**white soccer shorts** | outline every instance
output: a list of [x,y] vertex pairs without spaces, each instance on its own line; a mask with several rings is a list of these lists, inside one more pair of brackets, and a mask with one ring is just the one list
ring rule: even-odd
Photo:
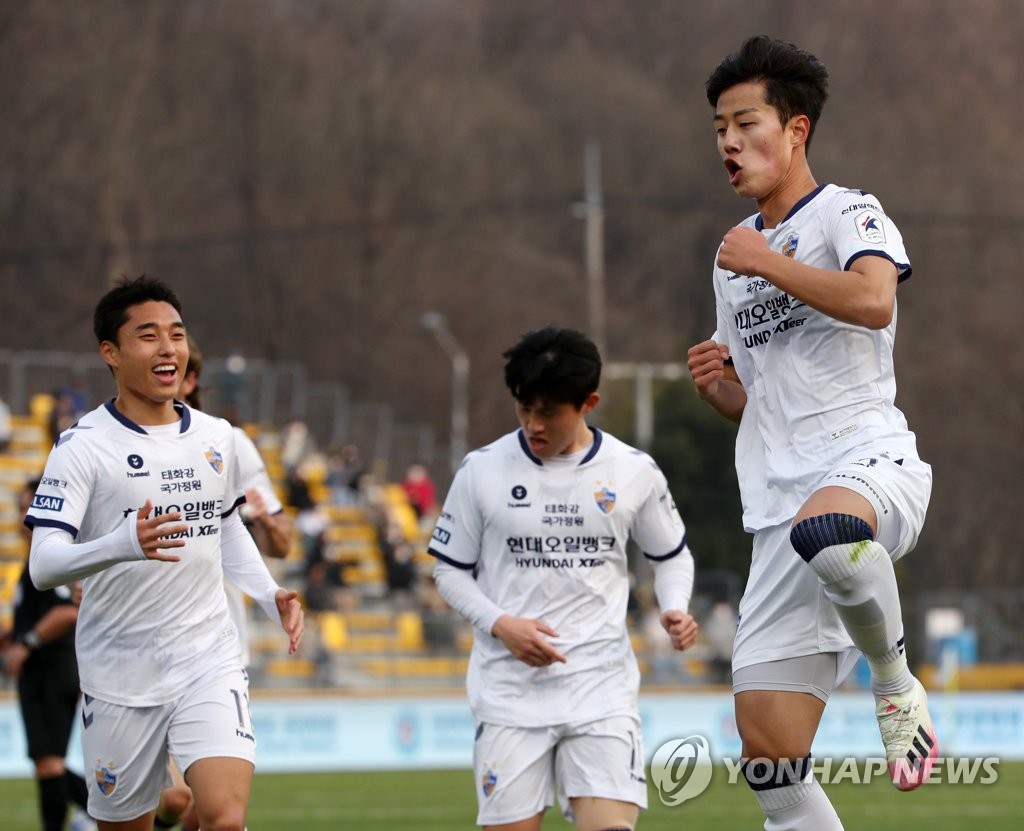
[[476,824],[483,826],[505,824],[529,818],[551,807],[556,789],[560,808],[568,820],[572,821],[570,799],[578,797],[594,797],[632,803],[644,810],[647,806],[647,790],[644,767],[645,760],[639,716],[623,715],[575,724],[533,728],[520,728],[489,724],[478,725],[474,753],[474,771],[479,810]]
[[[814,570],[803,560],[790,543],[790,522],[757,531],[754,536],[750,572],[741,604],[733,657],[733,673],[745,667],[819,653],[844,652],[853,644]],[[877,447],[863,449],[829,471],[817,487],[840,486],[859,493],[873,505],[878,519],[876,538],[895,561],[913,549],[921,532],[931,492],[931,467],[915,457],[900,457]]]
[[161,790],[173,784],[168,769],[168,752],[173,756],[181,771],[186,772],[192,763],[202,758],[233,757],[255,762],[255,742],[248,702],[248,681],[244,670],[236,667],[227,672],[222,669],[199,680],[178,700],[165,705],[146,707],[132,707],[113,704],[86,696],[83,705],[82,745],[89,795],[88,812],[94,818],[110,822],[128,821],[155,809]]

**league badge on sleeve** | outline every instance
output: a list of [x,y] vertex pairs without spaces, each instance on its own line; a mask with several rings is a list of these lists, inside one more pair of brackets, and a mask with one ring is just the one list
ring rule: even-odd
[[855,220],[857,228],[858,234],[863,241],[874,244],[885,244],[884,223],[882,217],[875,211],[868,210],[858,214]]
[[212,444],[204,453],[206,459],[210,466],[218,476],[222,475],[224,470],[224,463],[222,455]]

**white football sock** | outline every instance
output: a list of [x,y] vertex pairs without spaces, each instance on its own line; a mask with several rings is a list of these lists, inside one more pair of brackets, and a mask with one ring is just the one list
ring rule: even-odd
[[765,790],[754,790],[755,795],[766,817],[764,831],[843,831],[843,826],[835,810],[820,784],[814,777],[813,771],[809,771],[803,781]]
[[903,626],[898,588],[892,561],[884,547],[871,539],[853,543],[846,543],[825,547],[809,561],[824,585],[826,595],[835,605],[842,621],[854,643],[866,657],[872,672],[872,689],[877,695],[908,692],[914,683],[903,649]]

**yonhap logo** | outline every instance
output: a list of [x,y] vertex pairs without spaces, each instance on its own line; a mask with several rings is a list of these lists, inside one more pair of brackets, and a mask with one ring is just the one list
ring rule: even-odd
[[682,739],[673,739],[659,747],[651,761],[651,776],[663,805],[676,806],[696,797],[706,790],[711,780],[713,770],[708,741],[704,736],[695,735]]

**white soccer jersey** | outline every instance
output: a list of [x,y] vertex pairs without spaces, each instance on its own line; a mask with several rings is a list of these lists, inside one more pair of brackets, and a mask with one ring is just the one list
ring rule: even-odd
[[664,560],[686,551],[685,529],[660,470],[649,456],[600,431],[593,430],[594,442],[578,465],[542,461],[531,453],[520,430],[468,455],[453,481],[430,543],[430,554],[458,568],[474,570],[480,589],[506,614],[543,620],[560,635],[550,641],[568,661],[535,669],[515,659],[500,640],[475,628],[467,681],[469,702],[476,717],[485,722],[525,727],[568,723],[635,711],[639,674],[626,625],[628,586],[627,540],[631,535],[648,558]]
[[[747,396],[736,444],[736,463],[747,531],[752,531],[789,521],[831,468],[866,445],[882,443],[896,453],[916,456],[916,439],[894,401],[896,390],[892,354],[897,315],[880,331],[838,321],[802,303],[763,278],[739,275],[716,266],[714,270],[718,328],[714,339],[726,343]],[[873,195],[825,184],[797,203],[777,229],[763,229],[760,215],[751,216],[742,224],[762,231],[772,249],[813,267],[846,271],[860,256],[882,256],[896,264],[901,280],[911,275],[910,264],[899,232]]]
[[[268,513],[272,515],[283,511],[283,506],[274,489],[261,456],[253,441],[243,429],[236,426],[234,430],[237,456],[238,460],[240,486],[243,493],[255,487],[264,499]],[[238,632],[243,664],[247,666],[251,660],[244,596],[240,590],[228,578],[224,583],[229,612]]]
[[116,564],[85,579],[75,640],[83,692],[102,700],[128,706],[160,705],[175,700],[193,679],[217,666],[240,662],[237,635],[228,614],[224,592],[220,544],[221,521],[241,502],[233,429],[227,422],[177,404],[182,420],[173,424],[143,428],[118,413],[111,400],[84,416],[76,425],[61,435],[53,449],[26,521],[29,525],[65,529],[81,544],[106,535],[124,523],[128,514],[152,500],[153,515],[179,511],[188,528],[185,547],[173,550],[182,557],[178,563],[141,560]]

